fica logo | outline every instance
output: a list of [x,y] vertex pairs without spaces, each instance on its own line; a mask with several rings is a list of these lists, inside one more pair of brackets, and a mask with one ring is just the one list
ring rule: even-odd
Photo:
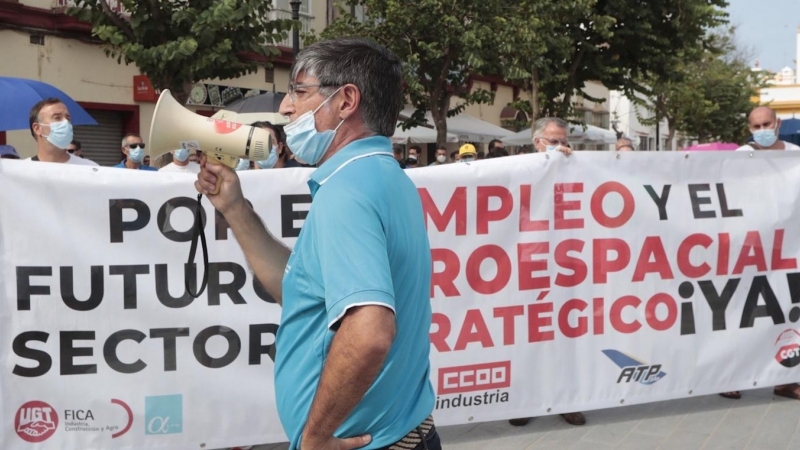
[[176,395],[150,396],[145,398],[145,435],[161,435],[182,433],[182,394],[174,394]]
[[624,382],[627,383],[636,382],[646,385],[651,385],[658,381],[667,375],[665,372],[661,371],[661,364],[649,364],[631,356],[612,349],[602,350],[605,355],[615,363],[621,370],[620,374],[617,380],[617,384]]

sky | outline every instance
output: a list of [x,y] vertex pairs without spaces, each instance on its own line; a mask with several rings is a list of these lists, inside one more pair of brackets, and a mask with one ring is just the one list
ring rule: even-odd
[[751,48],[761,67],[776,72],[787,66],[795,70],[797,66],[795,62],[797,47],[797,29],[800,24],[800,0],[729,0],[728,10],[730,23],[737,26],[737,40],[740,45]]

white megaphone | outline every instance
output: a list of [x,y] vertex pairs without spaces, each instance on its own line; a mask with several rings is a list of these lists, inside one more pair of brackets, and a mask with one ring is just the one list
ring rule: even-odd
[[[207,162],[223,164],[233,169],[237,166],[239,158],[259,161],[267,159],[269,152],[272,147],[272,136],[267,130],[224,120],[210,118],[194,113],[187,109],[174,99],[169,90],[163,90],[160,96],[153,115],[148,143],[149,152],[152,159],[162,154],[180,148],[192,151],[201,150],[207,155]],[[218,194],[221,179],[218,180],[214,194]]]

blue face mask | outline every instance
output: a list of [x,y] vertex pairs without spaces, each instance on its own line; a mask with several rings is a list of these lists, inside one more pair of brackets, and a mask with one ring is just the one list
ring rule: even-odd
[[554,152],[558,150],[559,146],[560,145],[547,145],[546,148],[546,152]]
[[753,132],[753,138],[756,143],[761,147],[766,148],[770,147],[775,144],[778,138],[776,133],[776,129],[761,129]]
[[262,161],[256,161],[256,164],[262,169],[269,169],[273,168],[276,164],[278,159],[277,152],[277,146],[273,146],[267,159]]
[[64,150],[67,148],[73,139],[73,128],[71,123],[67,120],[63,120],[58,122],[53,122],[49,124],[39,124],[42,126],[46,126],[50,128],[50,134],[46,137],[47,141],[59,149]]
[[128,157],[132,162],[137,164],[141,164],[144,159],[146,155],[144,149],[140,147],[134,148],[128,148]]
[[234,170],[239,171],[248,170],[250,165],[250,161],[248,159],[244,159],[240,158],[236,168]]
[[286,143],[293,153],[295,157],[305,163],[312,165],[317,165],[327,151],[331,144],[339,127],[344,123],[343,119],[334,130],[327,130],[319,132],[316,130],[315,117],[316,112],[330,100],[341,88],[340,88],[319,105],[314,111],[308,111],[302,115],[292,123],[285,126],[284,130],[286,134]]
[[189,156],[189,152],[188,149],[179,149],[174,151],[173,155],[176,160],[180,162],[183,162],[187,160]]

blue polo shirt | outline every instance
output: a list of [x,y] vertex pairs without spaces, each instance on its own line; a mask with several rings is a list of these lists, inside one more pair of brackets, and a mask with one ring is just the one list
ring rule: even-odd
[[[278,412],[293,449],[297,448],[311,407],[338,322],[350,307],[361,305],[380,305],[395,311],[396,337],[380,373],[359,404],[335,433],[335,437],[346,438],[368,433],[373,440],[365,449],[381,448],[396,442],[417,426],[432,412],[435,398],[429,378],[429,364],[431,312],[429,293],[431,269],[430,247],[424,223],[422,207],[416,188],[394,159],[390,140],[385,137],[370,137],[349,143],[311,174],[309,185],[313,200],[309,213],[288,262],[282,284],[283,302],[281,322],[276,339],[275,384]],[[375,151],[387,154],[365,156]]]
[[[158,169],[151,166],[141,164],[138,170],[154,171],[158,171]],[[127,168],[125,164],[125,159],[118,164],[113,166],[115,168]]]

